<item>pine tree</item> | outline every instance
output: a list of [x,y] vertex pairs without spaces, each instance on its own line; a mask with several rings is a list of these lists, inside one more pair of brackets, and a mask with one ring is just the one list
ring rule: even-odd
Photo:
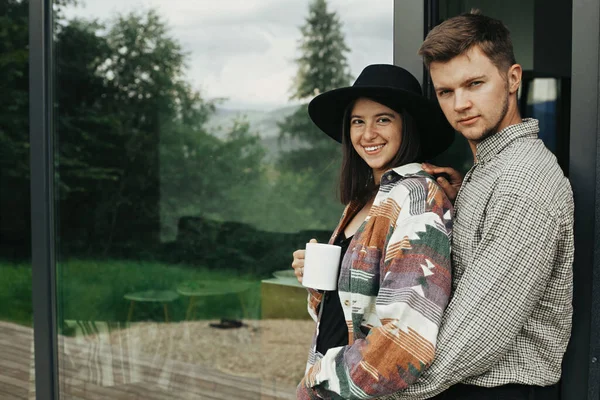
[[[299,42],[299,49],[301,56],[296,59],[298,70],[292,88],[291,99],[309,100],[320,93],[333,89],[349,85],[352,78],[350,74],[346,55],[350,50],[345,43],[342,26],[337,13],[328,11],[326,0],[313,0],[309,6],[309,12],[304,24],[300,29],[302,36]],[[317,144],[325,143],[333,150],[335,144],[311,123],[308,116],[306,103],[299,106],[295,113],[287,117],[279,126],[282,138],[291,137],[306,143],[313,147]]]
[[[288,206],[291,227],[309,220],[311,229],[331,229],[339,217],[340,205],[335,196],[341,158],[341,146],[316,127],[309,118],[307,109],[308,104],[304,103],[291,115],[278,124],[281,139],[292,138],[299,145],[293,150],[282,152],[278,167],[280,178],[279,187],[289,187],[293,194],[289,200]],[[328,11],[326,0],[312,0],[309,6],[309,12],[304,24],[300,29],[302,35],[298,48],[300,55],[296,60],[298,69],[292,88],[291,98],[307,101],[320,93],[333,89],[350,85],[351,79],[346,55],[350,50],[345,43],[342,26],[337,13]]]
[[292,98],[299,99],[307,99],[326,91],[348,85],[352,78],[350,74],[346,55],[350,50],[345,43],[344,36],[341,30],[342,26],[336,13],[328,11],[326,0],[313,0],[309,7],[309,14],[305,20],[305,24],[300,28],[302,35],[299,45],[299,49],[302,55],[296,59],[298,66],[298,71],[294,82]]

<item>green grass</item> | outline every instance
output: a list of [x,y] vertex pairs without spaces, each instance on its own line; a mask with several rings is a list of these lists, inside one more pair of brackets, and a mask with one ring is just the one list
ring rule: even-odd
[[[244,318],[260,318],[260,279],[233,271],[217,271],[204,268],[175,266],[154,262],[137,262],[122,260],[93,260],[71,259],[57,264],[57,285],[59,320],[110,321],[126,321],[130,303],[123,297],[126,293],[149,290],[175,290],[180,283],[194,280],[201,281],[206,280],[219,281],[226,285],[234,281],[248,282],[250,289],[243,294],[246,306]],[[6,320],[28,325],[32,325],[31,284],[31,266],[26,263],[17,264],[0,261],[0,320]],[[242,309],[238,296],[211,296],[199,302],[193,318],[198,319],[238,318],[242,317]],[[164,321],[164,313],[161,304],[143,303],[136,303],[132,321],[149,320]],[[183,295],[169,304],[169,315],[172,322],[185,319],[189,298]]]
[[0,320],[12,321],[20,324],[32,326],[32,317],[31,266],[27,263],[16,263],[0,262]]

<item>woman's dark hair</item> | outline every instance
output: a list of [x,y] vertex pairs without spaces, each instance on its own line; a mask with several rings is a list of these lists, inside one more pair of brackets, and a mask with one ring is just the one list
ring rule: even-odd
[[[376,194],[379,185],[375,184],[371,168],[359,155],[354,148],[350,136],[350,116],[355,102],[352,102],[345,110],[342,126],[342,146],[343,150],[342,161],[342,166],[340,174],[340,199],[342,204],[346,205],[353,201],[359,204],[366,204],[370,198]],[[373,98],[372,100],[384,105],[398,112],[402,118],[402,135],[400,147],[396,155],[385,168],[389,169],[413,162],[420,162],[420,139],[418,130],[414,119],[403,109],[399,110],[389,105],[389,101],[383,101]]]

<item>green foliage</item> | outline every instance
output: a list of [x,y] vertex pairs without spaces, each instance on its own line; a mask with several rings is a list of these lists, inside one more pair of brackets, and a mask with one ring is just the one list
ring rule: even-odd
[[57,79],[60,189],[60,209],[61,225],[68,228],[63,232],[64,242],[75,247],[90,244],[102,243],[102,250],[107,254],[114,242],[131,240],[131,230],[139,232],[137,240],[156,241],[158,237],[159,217],[159,146],[161,127],[197,117],[200,121],[210,111],[210,105],[203,104],[183,79],[184,56],[178,43],[168,36],[167,28],[154,11],[117,17],[110,29],[100,24],[76,20],[66,24],[57,33]]
[[[58,249],[61,260],[58,271],[60,312],[63,319],[123,321],[127,314],[127,302],[122,298],[126,292],[175,287],[179,282],[191,279],[238,279],[257,282],[275,270],[289,267],[292,252],[312,237],[325,242],[342,209],[334,200],[340,146],[320,133],[307,118],[305,105],[281,127],[283,136],[302,138],[306,146],[287,153],[276,165],[265,163],[262,141],[245,120],[238,120],[223,134],[209,131],[206,123],[215,111],[216,102],[204,99],[185,79],[187,55],[177,40],[172,37],[164,20],[154,11],[123,14],[108,22],[65,19],[61,8],[71,0],[58,2],[55,37],[55,116]],[[15,254],[17,258],[26,258],[30,249],[28,85],[28,1],[8,0],[0,4],[0,149],[0,243],[3,256]],[[31,323],[31,266],[0,264],[0,319]],[[220,299],[199,314],[200,318],[239,317],[239,303]],[[187,303],[183,298],[173,303],[173,319],[182,319]],[[151,309],[140,318],[162,319],[162,309]],[[195,221],[198,229],[186,232],[185,221]],[[251,294],[257,315],[258,283]],[[320,14],[333,20],[333,27],[340,27],[332,13]],[[329,88],[319,83],[311,91]],[[306,73],[305,83],[316,78]],[[347,64],[343,57],[338,60],[343,68]],[[340,79],[350,79],[344,71]]]
[[[245,294],[246,313],[245,318],[260,318],[260,280],[255,277],[232,270],[211,270],[201,267],[191,268],[184,266],[173,266],[156,262],[137,262],[111,259],[101,260],[72,259],[58,264],[58,278],[59,320],[104,321],[125,321],[127,317],[129,302],[123,298],[126,293],[149,290],[175,290],[179,284],[192,281],[231,282],[242,282],[249,285],[249,290]],[[4,261],[0,263],[0,320],[16,322],[25,325],[32,325],[31,282],[31,266],[26,264],[15,264]],[[199,319],[217,319],[223,317],[236,318],[243,317],[239,297],[213,296],[197,307],[195,317]],[[164,320],[162,305],[138,304],[134,312],[133,320]],[[181,296],[169,305],[169,317],[176,321],[184,319],[189,302],[189,297]]]
[[[306,103],[278,124],[281,142],[291,139],[299,140],[304,146],[283,153],[278,163],[280,173],[278,187],[285,192],[293,193],[286,201],[290,212],[285,218],[290,220],[311,221],[311,226],[306,228],[325,229],[332,229],[338,220],[342,208],[336,197],[341,157],[341,147],[313,124],[308,115],[308,104]],[[309,14],[300,30],[302,35],[299,47],[301,55],[297,60],[298,70],[294,83],[292,98],[307,99],[328,90],[349,85],[351,80],[346,54],[349,50],[345,43],[339,18],[335,12],[328,12],[326,0],[313,0],[309,6]]]
[[99,242],[105,255],[131,242],[150,243],[174,237],[178,218],[187,215],[204,215],[217,220],[226,220],[240,213],[241,192],[261,179],[261,161],[264,154],[256,135],[251,134],[247,123],[239,120],[222,140],[206,131],[204,125],[215,110],[215,103],[205,100],[185,81],[186,55],[177,41],[171,37],[164,21],[153,11],[117,16],[110,29],[95,22],[71,21],[58,34],[59,111],[61,207],[62,225],[69,228],[64,233],[64,243],[79,249]]
[[0,164],[0,172],[3,178],[20,180],[27,179],[29,174],[28,117],[28,54],[27,50],[28,38],[28,3],[14,0],[6,0],[0,3],[0,76],[2,76],[0,83],[0,147],[1,151]]
[[31,265],[26,263],[22,263],[0,262],[0,320],[7,321],[11,321],[25,325],[32,325],[33,321],[32,310],[32,284]]
[[2,213],[0,220],[0,246],[7,257],[22,257],[30,252],[29,167],[29,124],[28,71],[29,67],[27,45],[28,47],[28,1],[4,0],[0,2],[0,77],[0,148],[0,209]]
[[309,6],[309,14],[305,20],[305,24],[300,28],[302,35],[299,45],[301,56],[296,59],[298,70],[294,83],[292,98],[305,99],[329,90],[348,85],[352,78],[350,74],[346,54],[350,51],[345,43],[344,36],[341,30],[342,26],[336,13],[328,11],[326,0],[313,0]]
[[299,106],[294,113],[284,118],[284,120],[278,124],[280,132],[280,140],[283,141],[289,138],[295,138],[305,143],[310,147],[314,147],[316,144],[325,146],[331,149],[331,154],[336,153],[339,146],[335,141],[323,133],[311,120],[308,115],[308,102]]
[[[311,238],[315,238],[320,242],[326,242],[330,236],[330,230],[313,229],[294,232],[285,232],[285,229],[275,231],[259,229],[252,225],[238,222],[221,222],[196,216],[188,216],[178,219],[177,240],[164,246],[160,260],[174,264],[185,264],[200,265],[214,270],[231,269],[264,278],[270,277],[272,272],[289,268],[293,251],[302,247]],[[310,213],[314,212],[308,207],[295,210],[298,214],[285,217],[281,212],[288,209],[278,203],[276,199],[268,204],[272,207],[258,210],[261,216],[267,215],[268,228],[278,223],[277,219],[282,218],[281,224],[289,223],[293,217],[302,217],[302,213],[308,208]],[[312,219],[299,220],[303,223],[317,225]]]
[[[331,231],[337,223],[343,208],[337,199],[337,188],[340,162],[339,157],[331,155],[330,149],[317,147],[309,149],[300,149],[289,153],[282,163],[278,178],[278,190],[292,195],[278,198],[272,206],[274,210],[280,209],[286,211],[278,219],[289,226],[297,226],[299,222],[303,224],[302,229],[323,229]],[[294,169],[294,165],[306,165],[305,169],[300,167]]]
[[[61,319],[73,320],[126,321],[129,303],[123,296],[128,293],[150,290],[167,290],[176,291],[178,285],[186,282],[207,280],[224,282],[238,281],[251,283],[251,287],[248,294],[250,300],[249,318],[256,318],[260,317],[259,288],[260,284],[258,279],[229,270],[210,271],[205,268],[187,268],[183,266],[171,266],[156,262],[136,262],[120,260],[91,260],[73,259],[59,265],[58,272],[61,277],[58,288],[61,305]],[[198,306],[196,317],[200,319],[227,317],[241,317],[241,309],[239,299],[220,296],[211,299],[207,299],[207,303]],[[149,319],[160,321],[164,320],[162,305],[137,304],[134,314],[134,320]],[[172,320],[181,320],[185,318],[185,312],[189,302],[189,297],[182,296],[168,305]],[[221,306],[214,307],[215,302]]]
[[251,132],[248,123],[243,121],[236,121],[225,139],[220,139],[203,131],[195,132],[176,125],[170,133],[161,137],[160,151],[161,167],[161,203],[162,233],[165,238],[173,238],[177,231],[177,223],[183,216],[198,215],[218,221],[232,221],[257,222],[251,208],[262,200],[256,197],[265,184],[262,161],[264,154],[259,137]]
[[[339,217],[340,205],[334,201],[338,145],[320,134],[299,110],[290,121],[289,136],[308,131],[307,148],[287,153],[278,165],[267,164],[261,139],[242,118],[224,133],[209,132],[206,123],[215,111],[216,102],[204,99],[186,80],[186,54],[177,40],[172,37],[165,21],[154,10],[118,15],[109,22],[64,19],[62,8],[72,0],[58,2],[55,38],[55,92],[56,108],[55,129],[57,172],[57,223],[61,257],[84,256],[162,258],[161,242],[176,240],[181,219],[192,215],[219,223],[231,221],[248,224],[262,231],[296,232],[300,229],[331,229]],[[28,5],[26,1],[9,0],[0,4],[0,70],[4,78],[0,85],[0,210],[0,242],[4,256],[28,257],[30,246],[28,92]],[[241,260],[260,262],[262,256],[248,255],[242,250]],[[279,255],[273,263],[263,262],[265,272],[279,262]],[[325,163],[316,165],[310,161],[314,156]],[[332,14],[325,12],[324,17],[338,21]],[[269,248],[268,240],[264,238],[263,248]]]
[[[0,136],[0,185],[12,192],[12,196],[16,203],[28,203],[28,188],[29,170],[29,103],[28,99],[29,81],[29,54],[28,50],[29,34],[28,30],[29,10],[29,0],[3,0],[0,4],[0,77]],[[53,2],[57,13],[61,13],[61,7],[73,1],[61,0]],[[1,202],[0,207],[4,208],[5,203]]]

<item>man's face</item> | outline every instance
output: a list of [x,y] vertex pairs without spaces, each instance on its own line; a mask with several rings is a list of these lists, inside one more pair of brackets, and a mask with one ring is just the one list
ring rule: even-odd
[[477,45],[447,62],[434,62],[430,64],[430,72],[439,103],[446,117],[452,126],[471,142],[475,144],[510,125],[520,121],[515,121],[515,114],[518,118],[515,95],[511,97],[519,87],[521,74],[520,66],[514,64],[504,76]]

